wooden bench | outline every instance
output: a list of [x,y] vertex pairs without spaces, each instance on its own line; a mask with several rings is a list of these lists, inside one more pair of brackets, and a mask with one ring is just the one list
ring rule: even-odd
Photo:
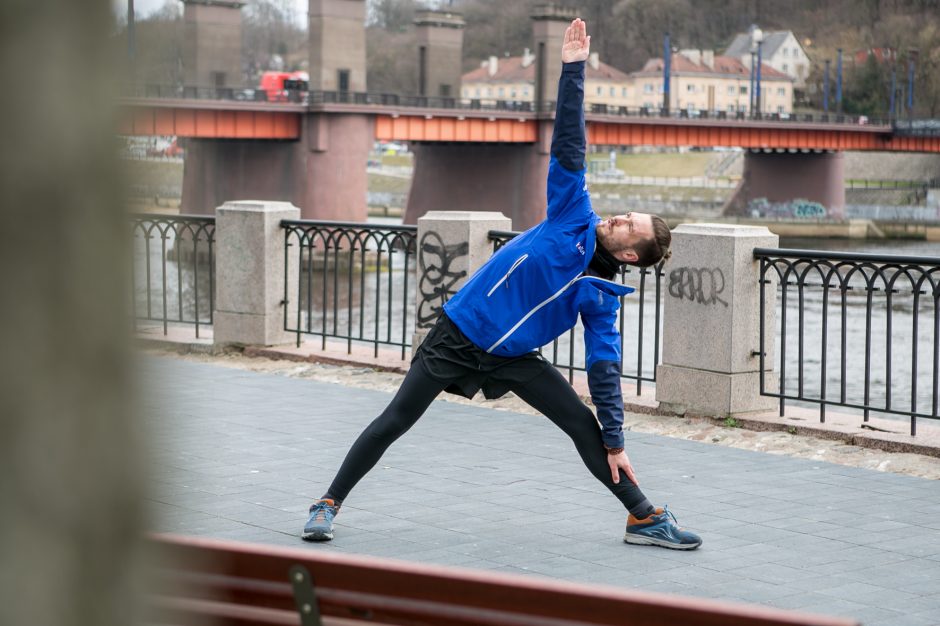
[[758,607],[538,578],[346,555],[309,548],[288,548],[159,534],[148,541],[154,552],[147,606],[148,623],[164,625],[258,625],[349,626],[369,624],[486,626],[577,626],[627,624],[641,626],[667,625],[694,626],[788,625],[849,626],[856,621]]

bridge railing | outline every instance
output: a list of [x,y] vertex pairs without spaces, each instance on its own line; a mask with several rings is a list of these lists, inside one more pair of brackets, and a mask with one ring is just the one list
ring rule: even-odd
[[[126,91],[126,95],[145,98],[158,98],[244,101],[317,105],[342,104],[405,108],[498,111],[550,114],[556,109],[553,101],[536,102],[521,100],[509,100],[481,97],[471,98],[409,95],[375,92],[331,91],[288,89],[273,89],[145,84],[133,86]],[[940,122],[933,120],[904,121],[858,115],[822,112],[780,113],[758,113],[701,109],[624,106],[590,102],[586,108],[589,114],[627,117],[712,120],[777,122],[791,124],[798,123],[892,127],[900,134],[920,136],[940,136]]]
[[[651,268],[639,268],[626,266],[620,271],[619,282],[635,287],[636,292],[628,297],[621,297],[618,318],[618,327],[621,337],[621,370],[623,378],[634,381],[637,396],[641,394],[643,382],[656,383],[656,366],[660,361],[663,297],[662,280],[664,276],[663,263]],[[538,350],[558,369],[566,372],[570,383],[575,371],[586,371],[583,347],[583,329],[579,323],[565,335]],[[497,252],[502,246],[520,233],[511,231],[489,231],[489,238],[493,245],[493,253]]]
[[211,216],[141,214],[132,216],[131,292],[132,296],[131,309],[136,331],[155,324],[167,335],[171,325],[194,325],[196,338],[200,338],[200,329],[212,325],[215,300],[214,252],[215,218]]
[[[917,417],[937,419],[940,395],[940,258],[757,248],[753,255],[760,263],[761,312],[760,347],[761,394],[778,398],[781,417],[787,400],[818,405],[820,422],[825,422],[827,406],[838,406],[862,411],[864,421],[868,423],[871,412],[909,417],[911,435],[916,434]],[[767,379],[767,357],[774,338],[779,385],[773,389]],[[764,306],[776,306],[778,328],[764,328]],[[768,284],[777,284],[775,293],[765,293]]]

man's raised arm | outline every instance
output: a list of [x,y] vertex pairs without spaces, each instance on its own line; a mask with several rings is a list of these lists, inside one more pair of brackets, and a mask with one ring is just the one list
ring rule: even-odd
[[566,30],[562,50],[563,67],[558,90],[551,154],[567,170],[579,172],[584,169],[586,146],[583,104],[584,94],[585,62],[589,56],[590,46],[590,37],[586,33],[586,24],[579,18],[572,21]]

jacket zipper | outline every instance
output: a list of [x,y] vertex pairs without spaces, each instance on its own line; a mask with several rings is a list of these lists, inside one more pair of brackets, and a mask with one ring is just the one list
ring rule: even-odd
[[505,275],[493,286],[487,294],[487,297],[490,297],[502,283],[508,279],[510,275],[528,256],[528,254],[524,254],[517,259],[509,269]]
[[581,274],[571,280],[554,294],[534,307],[524,316],[505,334],[485,351],[490,353],[506,340],[524,323],[533,315],[542,308],[559,297],[572,285],[579,280],[584,279],[592,279],[613,284],[618,286],[622,286],[617,283],[596,277],[588,276]]

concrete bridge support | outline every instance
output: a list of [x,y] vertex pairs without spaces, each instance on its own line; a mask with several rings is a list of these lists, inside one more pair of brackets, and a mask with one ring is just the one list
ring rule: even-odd
[[308,24],[309,88],[314,91],[366,92],[365,4],[365,0],[308,0],[309,20]]
[[778,217],[843,219],[845,206],[844,175],[844,154],[839,152],[805,153],[748,151],[745,155],[743,175],[741,184],[726,207],[724,214],[750,216],[756,212],[761,216]]
[[441,11],[422,11],[417,14],[414,22],[418,44],[418,94],[422,96],[435,97],[460,97],[460,88],[462,69],[462,50],[464,22],[460,14]]
[[185,85],[204,87],[234,87],[242,85],[241,51],[242,29],[242,18],[241,9],[246,2],[222,0],[184,0],[183,68]]
[[365,222],[367,217],[366,195],[367,185],[366,163],[374,132],[371,116],[351,114],[309,114],[304,117],[301,139],[297,141],[187,139],[181,211],[196,214],[212,214],[216,208],[230,201],[257,200],[289,202],[301,208],[303,219],[333,220]]
[[[499,212],[511,219],[513,230],[525,230],[544,219],[546,208],[546,181],[548,170],[550,144],[546,140],[534,143],[478,144],[413,144],[414,171],[404,219],[405,224],[416,224],[418,219],[430,211],[482,211]],[[550,137],[551,130],[550,121],[544,125]]]

